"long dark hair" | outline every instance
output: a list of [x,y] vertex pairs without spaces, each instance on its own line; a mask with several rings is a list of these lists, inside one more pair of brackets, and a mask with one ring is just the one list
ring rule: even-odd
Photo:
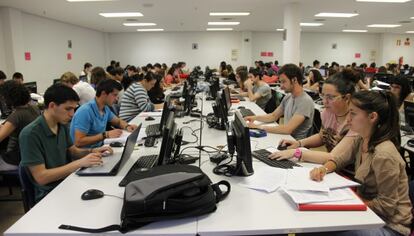
[[401,87],[400,92],[398,103],[398,107],[400,107],[403,103],[406,98],[411,92],[411,85],[409,80],[404,76],[396,76],[398,77],[394,77],[391,81],[390,84],[396,84],[400,86]]
[[352,97],[351,102],[357,107],[369,113],[375,112],[378,114],[378,118],[368,144],[368,152],[373,153],[376,145],[388,140],[394,143],[397,149],[400,145],[400,135],[399,114],[396,101],[394,97],[391,92],[387,91],[362,91],[355,93]]
[[351,73],[347,73],[350,72],[345,70],[343,71],[335,74],[329,77],[324,83],[325,84],[330,84],[336,87],[337,91],[342,95],[346,95],[348,94],[352,95],[355,91],[355,87],[354,78],[350,78],[354,75]]
[[316,83],[319,83],[319,81],[323,81],[322,75],[321,74],[319,70],[312,69],[311,71],[313,74],[313,80],[310,81],[310,85],[312,85]]

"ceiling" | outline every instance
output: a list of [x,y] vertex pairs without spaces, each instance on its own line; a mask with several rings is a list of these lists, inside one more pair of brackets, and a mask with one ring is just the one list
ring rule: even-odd
[[[301,10],[301,22],[315,22],[321,19],[325,25],[318,27],[302,27],[302,31],[311,32],[340,32],[344,29],[368,29],[368,32],[377,33],[403,33],[409,30],[414,30],[414,20],[409,19],[414,16],[414,1],[405,3],[363,3],[352,0],[229,0],[120,0],[100,2],[68,2],[64,0],[0,0],[0,6],[13,7],[28,13],[45,17],[72,24],[104,32],[136,32],[137,27],[128,27],[121,25],[128,18],[105,18],[99,15],[100,12],[110,12],[137,11],[143,13],[144,17],[139,17],[131,19],[140,22],[151,22],[157,24],[156,28],[162,28],[166,31],[206,31],[208,21],[221,21],[220,17],[209,16],[209,11],[247,11],[252,12],[250,16],[231,17],[228,21],[241,21],[240,25],[233,27],[235,31],[273,31],[277,28],[283,28],[283,10],[285,5],[292,2],[297,2]],[[313,16],[321,12],[360,13],[355,18],[317,18]],[[367,28],[367,24],[401,24],[401,27],[391,29]],[[398,23],[402,21],[409,21],[406,23]]]

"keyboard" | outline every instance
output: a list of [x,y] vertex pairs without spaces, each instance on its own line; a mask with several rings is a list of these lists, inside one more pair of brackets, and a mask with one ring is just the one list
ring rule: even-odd
[[151,168],[155,165],[158,158],[158,155],[146,155],[148,156],[143,156],[138,159],[130,169],[127,174],[121,181],[118,185],[122,187],[135,180],[139,179],[140,173],[144,172],[147,169]]
[[293,162],[289,160],[281,160],[269,159],[268,156],[272,153],[264,149],[259,149],[261,150],[256,150],[252,152],[252,156],[257,159],[261,161],[270,166],[278,168],[287,169],[291,169],[295,166],[297,167],[301,167],[300,165]]
[[156,136],[155,137],[161,136],[160,128],[160,124],[152,124],[147,126],[145,132],[147,136],[148,137]]
[[400,125],[400,130],[401,130],[407,133],[411,133],[410,134],[414,132],[414,131],[410,126],[406,125],[402,125],[401,127]]
[[250,109],[244,108],[239,109],[240,112],[243,117],[250,116],[255,116],[255,112],[254,114]]

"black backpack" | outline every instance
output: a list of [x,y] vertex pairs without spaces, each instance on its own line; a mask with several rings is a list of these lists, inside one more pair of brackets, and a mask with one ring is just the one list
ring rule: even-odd
[[[216,203],[224,199],[229,193],[231,188],[229,182],[223,180],[215,184],[213,184],[207,175],[203,173],[199,167],[187,165],[164,165],[154,167],[147,171],[143,172],[139,179],[131,182],[126,186],[124,196],[124,201],[121,213],[121,225],[113,225],[97,229],[90,229],[67,225],[59,225],[60,229],[72,230],[91,233],[100,233],[114,230],[118,230],[123,233],[137,229],[152,222],[198,216],[216,211]],[[227,186],[227,190],[223,193],[219,185]]]

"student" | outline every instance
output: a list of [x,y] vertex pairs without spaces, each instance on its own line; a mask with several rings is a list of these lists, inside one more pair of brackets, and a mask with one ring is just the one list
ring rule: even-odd
[[105,147],[90,149],[80,149],[74,146],[69,135],[68,129],[66,125],[72,117],[75,109],[79,100],[78,96],[74,90],[64,85],[56,84],[48,88],[44,95],[45,108],[44,113],[22,130],[19,137],[21,157],[21,165],[28,168],[34,180],[35,192],[35,201],[38,202],[67,176],[81,167],[87,167],[102,164],[101,153],[107,151],[111,153],[114,151],[109,147]]
[[4,83],[7,78],[6,74],[2,71],[0,69],[0,85],[4,84]]
[[235,74],[233,70],[233,67],[229,64],[227,64],[226,68],[227,72],[227,76],[228,80],[234,81],[236,82]]
[[132,84],[134,76],[137,75],[136,67],[132,65],[131,65],[127,67],[126,72],[125,74],[124,72],[123,78],[121,83],[122,85],[124,90],[125,90]]
[[84,64],[84,69],[81,71],[80,76],[86,76],[87,80],[87,81],[84,82],[90,82],[91,78],[92,64],[88,62]]
[[[322,125],[318,134],[315,134],[307,138],[295,141],[296,140],[283,140],[279,145],[288,146],[288,150],[272,153],[269,158],[276,159],[288,159],[294,157],[294,154],[303,161],[318,163],[323,163],[337,154],[342,152],[344,148],[348,148],[356,137],[355,132],[349,131],[349,126],[347,123],[346,118],[349,112],[349,105],[352,94],[355,92],[355,85],[349,77],[354,75],[345,71],[331,77],[326,80],[322,88],[322,92],[320,95],[323,101],[324,109],[321,114]],[[324,145],[328,152],[305,150],[300,149],[300,147],[314,148]]]
[[[249,116],[244,118],[249,122],[248,124],[250,128],[256,128],[266,130],[267,132],[292,135],[296,139],[302,139],[307,137],[312,127],[314,112],[314,104],[312,99],[303,89],[302,84],[303,76],[300,70],[300,68],[293,64],[285,64],[279,71],[279,80],[281,84],[281,89],[288,93],[284,98],[279,106],[270,114],[258,116]],[[284,115],[284,125],[274,126],[257,125],[252,122],[256,120],[263,122],[273,122],[277,120]]]
[[144,79],[131,85],[125,92],[123,97],[121,101],[120,115],[121,119],[129,121],[136,117],[136,116],[142,112],[154,111],[156,109],[161,109],[163,104],[154,105],[150,100],[148,95],[148,91],[153,88],[157,80],[152,73],[147,73],[144,78]]
[[173,84],[178,83],[178,82],[174,76],[174,71],[175,73],[176,67],[175,69],[176,65],[174,63],[169,69],[167,72],[167,73],[164,79],[164,83],[168,86],[172,85]]
[[318,60],[314,60],[313,63],[313,69],[317,69],[317,71],[320,67],[320,62]]
[[23,84],[24,82],[23,74],[19,72],[15,72],[12,77],[12,80],[14,80],[19,83]]
[[[70,135],[76,147],[87,147],[89,148],[102,146],[104,138],[118,138],[122,133],[122,129],[132,132],[137,126],[135,125],[131,125],[119,118],[111,111],[109,107],[112,106],[117,99],[119,92],[122,88],[121,84],[114,80],[110,79],[107,79],[100,82],[97,87],[96,94],[96,98],[78,108],[73,117],[70,127]],[[108,131],[106,131],[106,126],[108,122],[113,126],[119,128]]]
[[404,112],[404,107],[403,105],[405,100],[412,100],[411,92],[411,88],[410,81],[404,76],[398,76],[393,78],[390,82],[390,91],[395,97],[397,102],[398,108],[400,112]]
[[0,142],[4,141],[7,138],[9,138],[5,152],[0,157],[0,171],[9,170],[13,170],[17,169],[20,162],[19,140],[18,140],[21,130],[27,125],[37,118],[40,114],[39,109],[35,106],[30,104],[31,100],[29,91],[21,84],[13,80],[8,80],[0,88],[0,92],[7,104],[14,108],[12,113],[9,115],[4,123],[0,128]]
[[262,80],[262,75],[258,69],[251,69],[249,72],[248,76],[249,80],[244,81],[244,85],[247,89],[247,96],[251,102],[255,102],[261,109],[265,110],[266,105],[271,98],[272,96],[271,89],[269,85],[263,81]]
[[62,84],[66,85],[70,87],[75,90],[75,91],[78,95],[80,99],[80,100],[79,104],[82,105],[94,99],[95,97],[95,93],[96,93],[94,89],[89,83],[82,81],[79,80],[76,76],[76,75],[71,72],[67,72],[62,75],[60,79]]
[[227,78],[228,73],[227,72],[227,63],[224,61],[223,60],[220,64],[218,71],[221,77],[223,77]]
[[110,64],[108,67],[107,65],[106,72],[110,73],[116,66],[116,61],[115,60],[111,60]]
[[102,67],[96,67],[92,69],[91,76],[91,85],[95,90],[97,85],[100,81],[107,79],[108,77],[105,71]]
[[[10,115],[12,111],[10,106],[7,105],[5,100],[3,96],[2,97],[0,93],[0,105],[1,119],[5,119]],[[2,71],[0,69],[0,85],[4,84],[7,78],[6,74]]]
[[238,68],[236,71],[236,81],[238,85],[238,88],[236,89],[232,89],[231,92],[239,94],[239,95],[247,97],[248,96],[247,89],[244,84],[247,79],[248,81],[248,76],[247,67],[245,68]]
[[322,81],[323,81],[322,75],[320,74],[319,70],[313,69],[311,69],[308,76],[307,81],[307,83],[302,87],[309,89],[314,92],[319,93],[319,82]]
[[333,172],[339,170],[351,163],[355,164],[355,178],[361,185],[358,189],[358,194],[367,205],[371,209],[387,223],[384,227],[364,230],[346,231],[339,235],[409,235],[412,216],[411,212],[412,206],[408,193],[408,180],[405,168],[405,163],[396,148],[400,146],[399,139],[400,134],[399,125],[399,117],[395,99],[390,92],[379,91],[362,91],[354,94],[351,99],[349,120],[351,131],[357,132],[360,136],[346,149],[341,153],[328,160],[323,166],[313,169],[310,173],[310,178],[316,181],[321,181],[327,173]]
[[165,96],[163,86],[161,85],[162,81],[162,76],[159,74],[154,73],[152,74],[156,80],[156,82],[153,87],[149,90],[147,91],[148,97],[149,95],[150,100],[153,104],[157,104],[164,103],[164,100]]

